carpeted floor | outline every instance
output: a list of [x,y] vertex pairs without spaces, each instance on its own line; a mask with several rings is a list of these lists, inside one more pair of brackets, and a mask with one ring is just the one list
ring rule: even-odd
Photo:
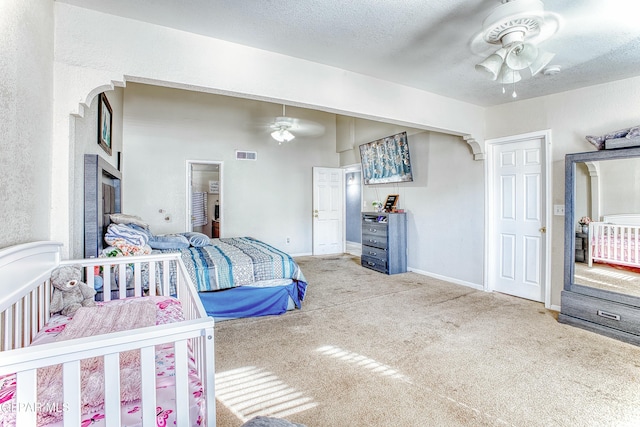
[[640,348],[557,322],[555,312],[546,310],[542,304],[497,293],[488,293],[411,273],[388,276],[360,267],[358,257],[342,255],[325,257],[301,257],[297,259],[310,285],[303,308],[280,316],[224,321],[216,325],[216,372],[217,426],[236,427],[256,415],[277,416],[312,427],[375,426],[640,426]]
[[589,286],[613,292],[636,296],[640,296],[640,274],[637,268],[630,268],[622,266],[617,266],[600,263],[595,263],[589,268],[587,264],[577,262],[575,265],[575,282],[582,285]]

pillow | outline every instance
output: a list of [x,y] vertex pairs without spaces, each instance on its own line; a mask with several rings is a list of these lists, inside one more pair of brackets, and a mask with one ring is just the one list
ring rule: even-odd
[[207,246],[212,244],[210,240],[209,236],[199,232],[188,232],[181,234],[186,238],[187,238],[191,246],[196,247],[202,247]]
[[630,129],[629,132],[626,136],[627,139],[632,139],[640,136],[640,126],[635,126]]
[[126,226],[130,228],[146,235],[148,235],[147,236],[149,240],[153,238],[153,235],[149,228],[147,228],[131,223]]
[[129,245],[142,247],[148,243],[149,238],[147,234],[134,229],[124,224],[110,224],[104,237],[104,241],[111,246],[116,240],[121,239]]
[[118,224],[134,224],[146,229],[149,228],[148,224],[143,221],[142,218],[138,217],[138,216],[119,213],[109,215],[111,222]]
[[612,132],[606,134],[602,136],[595,136],[587,135],[585,138],[591,143],[599,150],[605,149],[605,142],[608,140],[616,139],[625,137],[629,139],[634,138],[640,134],[640,126],[630,128],[622,129]]
[[171,234],[169,235],[164,235],[154,236],[149,240],[148,245],[153,249],[184,249],[190,246],[189,240],[185,237],[179,234]]
[[605,147],[605,141],[603,137],[601,136],[594,136],[588,135],[584,138],[586,138],[588,142],[589,142],[595,146],[597,150],[603,150]]

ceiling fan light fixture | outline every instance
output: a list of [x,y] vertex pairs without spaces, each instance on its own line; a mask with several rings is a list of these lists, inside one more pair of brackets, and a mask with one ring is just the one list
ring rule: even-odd
[[527,43],[522,43],[515,46],[509,51],[505,59],[505,62],[511,69],[520,71],[529,67],[536,59],[538,55],[538,48],[531,44]]
[[[539,0],[501,0],[501,4],[492,11],[483,22],[483,31],[475,37],[472,43],[472,49],[479,48],[479,44],[482,39],[486,50],[486,44],[499,46],[498,51],[492,53],[481,62],[475,65],[475,69],[503,85],[503,94],[505,84],[514,84],[524,78],[532,76],[538,73],[547,65],[555,55],[537,48],[537,44],[549,38],[559,29],[560,19],[555,14],[545,12],[543,3]],[[514,85],[512,96],[517,97]]]
[[514,70],[505,65],[503,65],[499,74],[497,78],[497,81],[503,84],[510,84],[518,82],[522,80],[522,76],[519,71]]
[[540,50],[538,56],[529,67],[530,73],[531,71],[531,76],[534,76],[544,69],[551,61],[555,57],[555,53],[548,52],[546,51]]
[[288,142],[292,141],[295,137],[288,129],[284,128],[280,128],[272,132],[271,135],[272,138],[280,143],[284,142]]
[[493,54],[488,57],[480,63],[476,64],[475,69],[480,72],[489,76],[491,80],[495,80],[500,72],[502,66],[507,52],[507,49],[501,48]]

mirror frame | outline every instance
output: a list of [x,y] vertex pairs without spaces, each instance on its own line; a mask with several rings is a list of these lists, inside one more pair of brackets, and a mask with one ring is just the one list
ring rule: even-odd
[[567,154],[565,158],[565,226],[564,245],[565,249],[564,256],[564,290],[630,305],[640,307],[640,297],[622,294],[578,284],[574,282],[575,268],[575,230],[576,226],[575,211],[575,205],[576,191],[575,184],[576,164],[579,163],[640,157],[640,147],[630,148],[594,151],[588,152]]

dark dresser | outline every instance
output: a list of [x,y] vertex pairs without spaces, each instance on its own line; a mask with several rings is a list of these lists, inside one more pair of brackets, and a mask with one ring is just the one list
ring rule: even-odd
[[403,273],[407,271],[407,245],[406,232],[407,226],[405,213],[367,212],[362,212],[362,248],[361,265],[368,268],[387,274]]
[[587,254],[588,246],[588,234],[580,232],[575,232],[575,261],[579,262],[588,263],[588,252]]

